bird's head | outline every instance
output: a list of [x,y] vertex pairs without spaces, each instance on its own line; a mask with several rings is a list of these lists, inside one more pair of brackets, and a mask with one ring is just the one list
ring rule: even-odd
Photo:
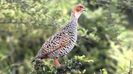
[[72,14],[71,15],[77,18],[79,18],[79,17],[85,9],[84,5],[80,4],[77,4],[77,5],[73,7],[72,12]]

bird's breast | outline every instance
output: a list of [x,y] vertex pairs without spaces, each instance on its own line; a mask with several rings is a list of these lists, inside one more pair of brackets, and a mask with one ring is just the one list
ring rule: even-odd
[[77,31],[76,30],[74,31],[68,31],[68,35],[70,36],[70,41],[75,43],[77,40]]

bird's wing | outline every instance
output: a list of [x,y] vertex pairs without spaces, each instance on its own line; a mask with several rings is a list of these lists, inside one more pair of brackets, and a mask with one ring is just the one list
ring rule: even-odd
[[[41,55],[42,57],[44,57],[55,51],[54,51],[62,49],[64,47],[70,42],[70,38],[67,32],[64,32],[63,31],[56,34],[52,36],[51,38],[48,39],[48,41],[45,42],[44,44],[42,45],[42,48],[40,49],[39,55]],[[42,55],[41,54],[42,54]]]

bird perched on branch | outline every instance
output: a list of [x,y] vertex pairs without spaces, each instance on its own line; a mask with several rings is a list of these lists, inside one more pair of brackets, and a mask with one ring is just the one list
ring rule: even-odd
[[77,40],[77,25],[78,19],[82,13],[85,9],[85,7],[81,4],[77,4],[77,5],[73,7],[71,14],[70,20],[69,21],[64,27],[48,39],[42,46],[38,52],[34,60],[35,61],[39,60],[42,61],[40,60],[50,58],[54,59],[54,61],[53,62],[56,68],[61,67],[61,65],[58,60],[58,58],[63,56],[69,53],[73,48]]

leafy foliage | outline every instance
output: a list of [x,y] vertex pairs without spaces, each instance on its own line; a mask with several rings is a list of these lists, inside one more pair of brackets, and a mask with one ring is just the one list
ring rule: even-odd
[[[133,22],[131,20],[133,19],[132,14],[133,16],[133,1],[131,0],[76,0],[72,1],[64,0],[37,0],[39,1],[33,0],[1,0],[0,3],[0,64],[0,74],[55,74],[67,73],[70,74],[107,74],[129,74],[133,73],[133,58],[132,60],[133,54],[133,41],[132,26]],[[72,6],[78,3],[81,3],[85,5],[87,11],[81,16],[79,20],[78,33],[78,40],[76,45],[72,52],[63,58],[60,59],[60,62],[65,64],[67,66],[62,69],[57,69],[51,64],[53,59],[48,59],[44,60],[42,64],[39,64],[39,68],[34,68],[31,62],[34,57],[39,49],[46,39],[57,31],[66,24],[69,19],[70,14]]]

